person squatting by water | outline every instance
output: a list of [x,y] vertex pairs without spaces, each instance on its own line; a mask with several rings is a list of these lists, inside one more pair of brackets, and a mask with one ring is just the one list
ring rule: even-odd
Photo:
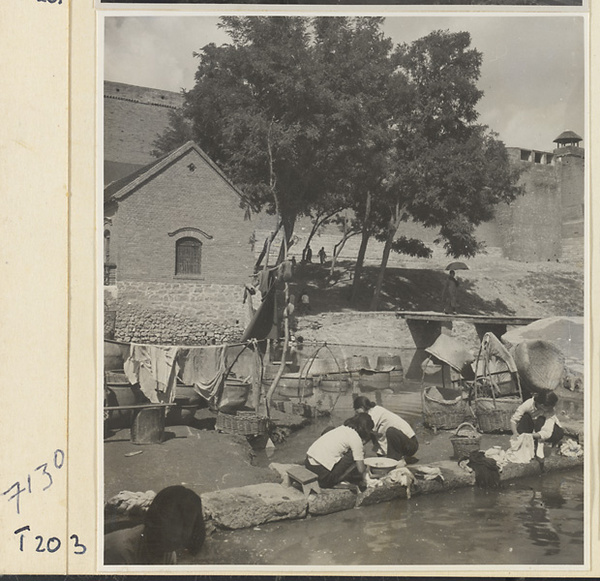
[[317,475],[320,488],[331,488],[343,481],[347,481],[360,487],[366,487],[366,467],[364,461],[364,445],[372,439],[374,424],[372,419],[368,413],[361,413],[347,420],[344,425],[332,429],[324,433],[309,447],[305,462],[305,467]]
[[517,409],[511,418],[510,423],[513,436],[517,436],[523,433],[531,433],[534,439],[536,451],[539,443],[547,442],[553,445],[558,444],[564,435],[564,431],[555,413],[555,407],[558,401],[558,397],[554,392],[547,390],[542,390],[531,398],[523,402]]
[[459,283],[458,279],[456,279],[454,270],[450,270],[449,275],[445,283],[442,294],[443,309],[446,314],[456,313],[458,305],[457,296]]
[[418,461],[414,456],[419,448],[419,444],[414,431],[408,422],[398,415],[371,401],[366,396],[358,396],[354,399],[353,406],[356,413],[368,413],[374,423],[374,430],[376,437],[373,441],[376,453],[395,460],[404,460],[409,464]]
[[205,541],[206,534],[201,499],[195,492],[180,485],[166,487],[158,493],[149,507],[142,525],[109,533],[104,536],[104,564],[161,564],[172,565],[177,563],[177,552],[185,549],[193,555],[197,554]]

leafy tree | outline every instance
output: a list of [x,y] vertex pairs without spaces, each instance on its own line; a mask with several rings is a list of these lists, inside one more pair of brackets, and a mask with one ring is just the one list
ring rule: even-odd
[[371,307],[376,310],[388,259],[392,250],[425,257],[431,251],[420,241],[397,237],[401,224],[410,219],[429,227],[439,227],[440,238],[448,255],[455,257],[472,256],[482,249],[474,234],[476,226],[492,218],[495,204],[512,201],[520,190],[516,186],[519,172],[511,168],[504,145],[484,126],[477,123],[477,104],[483,94],[477,87],[482,57],[480,52],[470,47],[470,35],[466,32],[436,31],[408,45],[400,45],[395,52],[396,71],[408,84],[408,101],[393,103],[390,129],[393,133],[393,144],[388,153],[390,168],[378,199],[385,225],[376,234],[385,244]]
[[314,74],[314,63],[310,49],[309,20],[297,17],[223,17],[219,25],[227,31],[232,43],[221,46],[207,45],[196,55],[200,60],[194,88],[185,93],[184,114],[193,122],[193,137],[244,192],[255,206],[277,215],[281,220],[287,241],[291,240],[296,218],[307,211],[311,204],[324,194],[317,156],[323,112],[319,100],[321,91]]

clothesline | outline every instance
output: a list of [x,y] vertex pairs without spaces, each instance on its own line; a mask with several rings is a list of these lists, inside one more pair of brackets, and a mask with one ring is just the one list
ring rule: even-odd
[[216,347],[220,346],[235,347],[248,346],[253,344],[262,342],[268,339],[250,339],[244,342],[226,343],[212,344],[208,345],[198,344],[193,345],[175,344],[142,343],[131,341],[127,342],[114,340],[105,338],[103,341],[119,345],[134,345],[169,348],[187,349],[201,347]]

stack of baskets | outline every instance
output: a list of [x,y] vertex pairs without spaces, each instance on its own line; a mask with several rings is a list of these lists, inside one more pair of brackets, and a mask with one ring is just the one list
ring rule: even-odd
[[461,425],[469,413],[467,401],[461,392],[458,392],[457,397],[449,400],[443,398],[435,386],[429,386],[422,389],[422,411],[424,423],[427,427],[438,429],[454,429]]
[[455,435],[450,438],[454,451],[454,458],[458,460],[466,456],[468,457],[471,452],[479,450],[480,444],[481,436],[473,425],[465,421],[464,423],[460,424],[456,430]]
[[[485,433],[511,431],[510,419],[523,400],[519,374],[515,363],[512,357],[500,340],[491,333],[486,333],[483,338],[482,343],[476,365],[476,378],[474,384],[474,395],[473,406],[480,430]],[[515,395],[505,396],[498,388],[498,376],[513,378],[511,382]]]

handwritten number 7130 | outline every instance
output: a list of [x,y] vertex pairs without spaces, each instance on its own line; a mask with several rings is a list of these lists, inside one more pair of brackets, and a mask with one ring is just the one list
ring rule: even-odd
[[58,3],[58,4],[62,4],[62,0],[36,0],[39,2],[47,2],[51,4]]
[[[8,496],[8,501],[15,500],[17,514],[20,514],[20,495],[25,492],[32,493],[41,487],[42,492],[50,488],[54,481],[50,471],[48,462],[45,462],[34,469],[34,472],[39,472],[44,478],[42,482],[34,478],[32,483],[32,475],[28,474],[26,480],[26,487],[22,486],[19,480],[1,494],[5,496],[12,492],[12,495]],[[53,460],[53,468],[50,466],[50,470],[54,469],[59,470],[63,467],[65,459],[65,452],[57,448],[54,453]],[[41,486],[45,483],[45,486]]]

